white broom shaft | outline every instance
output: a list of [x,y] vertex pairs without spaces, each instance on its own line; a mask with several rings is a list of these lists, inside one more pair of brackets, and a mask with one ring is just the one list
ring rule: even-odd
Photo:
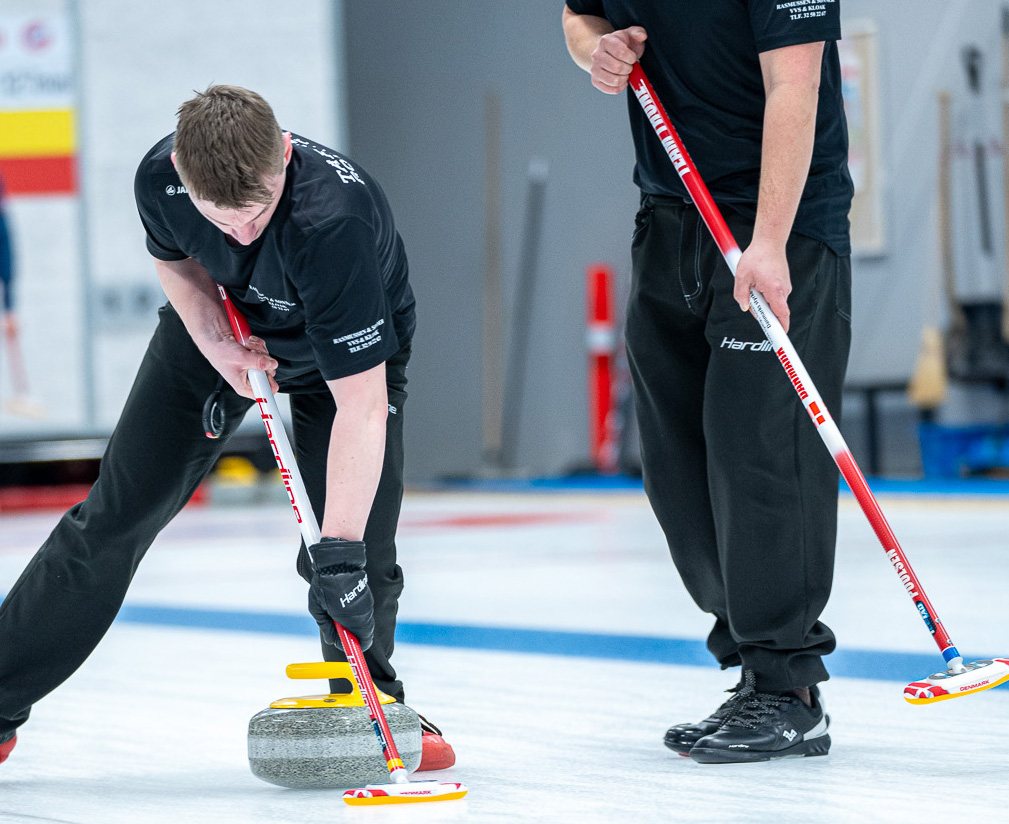
[[317,543],[321,538],[321,531],[315,518],[303,480],[297,468],[294,451],[286,433],[279,408],[266,375],[262,370],[249,370],[248,377],[254,391],[261,418],[267,431],[268,437],[303,538],[307,548]]
[[[314,514],[292,449],[280,416],[279,409],[265,373],[260,370],[250,370],[248,375],[256,395],[256,399],[283,480],[307,548],[321,540],[321,531]],[[392,778],[398,783],[407,782],[407,774],[384,715],[360,646],[355,636],[338,623],[333,621],[365,702]],[[229,316],[238,310],[231,306]]]

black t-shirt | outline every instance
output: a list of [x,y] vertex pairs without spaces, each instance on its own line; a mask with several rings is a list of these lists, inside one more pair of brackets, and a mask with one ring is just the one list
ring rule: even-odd
[[[758,54],[789,45],[825,41],[812,163],[792,230],[827,243],[837,254],[850,254],[848,215],[853,189],[847,166],[848,145],[836,41],[840,39],[839,0],[565,0],[572,12],[604,17],[618,30],[639,24],[649,33],[641,63],[714,199],[752,217],[756,212],[765,96]],[[628,103],[636,154],[635,183],[646,193],[687,197],[687,192],[634,95],[628,90]]]
[[383,362],[409,343],[415,326],[414,299],[408,280],[407,258],[387,201],[379,185],[361,167],[334,151],[292,134],[293,151],[282,196],[263,234],[248,246],[230,246],[223,231],[197,212],[171,163],[173,134],[156,144],[140,163],[135,180],[135,194],[150,253],[161,260],[176,261],[192,257],[204,266],[216,282],[226,288],[236,306],[246,316],[252,332],[264,340],[271,355],[278,361],[277,382],[285,391],[318,390],[321,379],[332,380],[363,372]]

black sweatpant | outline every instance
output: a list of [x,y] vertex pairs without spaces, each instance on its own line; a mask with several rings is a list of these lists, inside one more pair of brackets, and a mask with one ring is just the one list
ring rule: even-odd
[[[640,432],[645,489],[684,584],[699,607],[716,618],[707,646],[724,668],[739,665],[756,672],[759,689],[781,691],[817,683],[829,677],[820,657],[835,649],[834,633],[818,619],[831,592],[836,532],[838,471],[754,317],[741,311],[732,294],[734,280],[694,206],[678,199],[644,196],[632,245],[633,280],[627,315],[626,338]],[[838,256],[822,243],[794,233],[786,246],[792,284],[790,337],[832,414],[838,419],[850,339],[850,258]],[[726,208],[725,218],[743,250],[752,236],[752,221]]]
[[[140,561],[162,528],[180,511],[212,467],[253,402],[236,394],[226,383],[221,393],[227,426],[220,440],[207,439],[202,426],[202,405],[217,386],[218,375],[191,340],[176,312],[168,305],[160,310],[160,320],[101,464],[99,476],[86,500],[69,509],[19,577],[0,607],[0,741],[27,719],[32,705],[68,678],[87,658],[113,622]],[[376,630],[373,646],[364,654],[378,688],[402,700],[404,691],[391,664],[397,600],[403,585],[394,542],[402,494],[403,449],[402,440],[408,347],[387,362],[390,412],[382,477],[365,534],[369,583],[375,597]],[[329,389],[321,381],[319,393],[291,394],[294,449],[314,508],[321,519],[325,495],[325,465],[335,406]],[[292,515],[292,550],[297,535]]]

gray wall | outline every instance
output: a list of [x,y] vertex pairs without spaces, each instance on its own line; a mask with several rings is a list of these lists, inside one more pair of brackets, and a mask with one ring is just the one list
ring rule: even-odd
[[[77,238],[77,201],[43,198],[13,200],[9,208],[21,248],[21,302],[25,354],[36,391],[51,411],[46,422],[24,421],[0,415],[0,437],[90,428],[83,417],[80,371],[67,362],[67,351],[78,357],[82,307],[80,261],[88,260],[95,289],[156,288],[129,192],[135,161],[157,137],[171,128],[173,108],[193,90],[214,81],[243,83],[264,92],[285,124],[346,149],[384,182],[409,249],[421,316],[413,363],[408,431],[412,478],[478,473],[486,468],[482,448],[485,96],[496,93],[502,101],[502,318],[509,329],[519,262],[529,162],[536,157],[549,162],[541,252],[529,329],[529,372],[521,404],[510,398],[508,411],[520,416],[517,466],[530,473],[557,473],[584,462],[588,453],[584,308],[585,267],[594,260],[615,266],[622,296],[626,291],[632,218],[636,202],[625,100],[600,95],[570,60],[563,44],[560,0],[429,0],[312,0],[294,7],[269,0],[207,4],[186,0],[166,17],[128,0],[78,0],[83,94],[81,137],[87,241]],[[850,368],[851,381],[904,381],[911,373],[923,324],[946,321],[937,286],[935,135],[937,88],[961,89],[960,48],[974,42],[984,50],[991,78],[999,66],[999,0],[841,0],[844,21],[872,19],[878,31],[885,231],[884,252],[855,260],[855,331]],[[96,324],[98,430],[111,429],[153,321],[146,316],[127,324]],[[915,470],[914,412],[898,394],[886,399],[885,469]],[[1005,414],[998,397],[958,387],[939,419],[957,422]],[[65,345],[42,321],[52,316],[54,289],[66,298]],[[864,411],[852,396],[844,428],[858,454]],[[7,8],[63,7],[63,0],[7,0]],[[188,23],[198,5],[207,23],[194,33]],[[340,110],[345,101],[350,124],[345,130]]]
[[[879,35],[882,159],[885,181],[886,253],[877,257],[856,259],[854,305],[855,329],[849,374],[854,380],[903,380],[910,374],[919,342],[919,330],[924,323],[945,323],[945,309],[939,296],[936,193],[937,171],[937,92],[941,87],[960,94],[964,84],[960,53],[965,44],[977,44],[985,54],[985,68],[992,93],[1000,72],[1000,3],[995,0],[959,0],[953,3],[936,0],[842,0],[844,16],[875,19]],[[1001,191],[995,193],[996,227],[1002,236]]]
[[[527,164],[535,156],[550,162],[542,251],[530,335],[530,371],[520,419],[519,466],[536,473],[558,472],[585,460],[587,449],[583,286],[585,265],[595,259],[614,263],[626,291],[630,229],[637,195],[630,181],[632,158],[624,101],[596,93],[567,56],[560,27],[561,1],[513,0],[506,2],[373,0],[346,4],[350,150],[387,188],[408,247],[421,315],[412,370],[409,460],[415,477],[481,471],[482,280],[484,267],[484,96],[498,92],[503,102],[504,243],[505,319],[509,318],[520,248]],[[960,85],[960,48],[969,41],[981,46],[994,73],[999,66],[999,3],[994,0],[842,0],[842,20],[874,20],[878,35],[886,244],[882,254],[854,259],[854,339],[849,374],[855,382],[907,380],[914,365],[922,324],[945,320],[936,285],[938,273],[935,221],[936,90]],[[913,412],[899,395],[885,405],[900,430],[882,444],[892,452],[884,463],[895,471],[914,471]],[[950,414],[970,417],[986,399],[955,394]],[[861,440],[859,403],[854,402],[846,427],[854,448]]]
[[484,98],[489,93],[500,94],[503,126],[503,312],[508,328],[518,266],[530,159],[543,157],[549,164],[542,243],[529,338],[529,369],[518,434],[518,467],[535,473],[556,472],[587,458],[584,270],[589,261],[610,261],[625,278],[629,270],[628,250],[636,193],[630,179],[633,158],[624,101],[596,94],[567,56],[560,26],[561,4],[539,0],[517,0],[496,4],[449,0],[421,4],[398,0],[346,4],[350,153],[384,183],[407,246],[420,316],[412,363],[409,462],[415,476],[476,472],[482,464],[482,282],[484,270]]

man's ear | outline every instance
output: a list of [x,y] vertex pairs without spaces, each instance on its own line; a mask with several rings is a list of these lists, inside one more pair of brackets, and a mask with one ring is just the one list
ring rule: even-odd
[[[282,137],[284,145],[284,167],[286,168],[292,156],[293,150],[291,132],[282,132]],[[173,163],[174,161],[174,152],[173,154]]]
[[170,155],[171,163],[172,161],[173,166],[176,170],[177,172],[176,154],[173,150]]

